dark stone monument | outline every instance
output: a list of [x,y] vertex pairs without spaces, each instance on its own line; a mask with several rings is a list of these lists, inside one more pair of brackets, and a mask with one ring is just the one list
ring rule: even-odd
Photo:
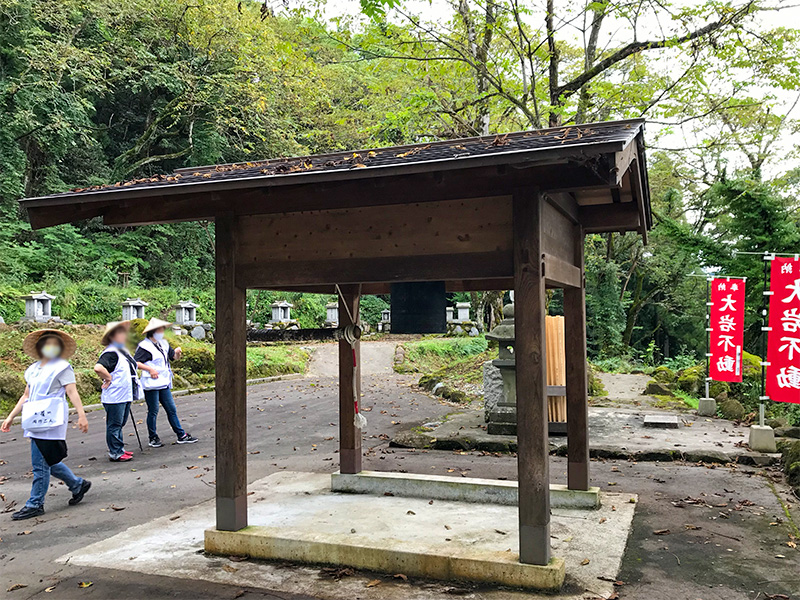
[[392,283],[391,288],[391,333],[405,333],[409,334],[426,333],[445,333],[447,328],[446,317],[446,291],[444,282],[414,282],[410,283]]

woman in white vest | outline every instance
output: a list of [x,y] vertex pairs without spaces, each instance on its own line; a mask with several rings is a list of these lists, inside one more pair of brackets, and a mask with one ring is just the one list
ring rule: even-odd
[[140,386],[137,374],[137,364],[126,348],[130,321],[109,322],[101,339],[101,343],[105,348],[98,359],[94,369],[102,382],[101,401],[106,412],[107,441],[109,460],[113,462],[127,462],[133,459],[133,454],[125,450],[122,430],[127,421],[130,411],[131,402],[140,399]]
[[173,349],[164,337],[166,328],[171,323],[152,317],[143,331],[145,338],[137,347],[134,358],[144,373],[141,380],[148,410],[147,423],[150,447],[157,448],[164,446],[157,433],[157,418],[160,405],[164,408],[170,425],[177,437],[177,444],[190,444],[199,441],[182,428],[171,392],[173,374],[170,363],[181,358],[182,351],[180,347]]
[[73,338],[62,331],[46,329],[30,333],[25,339],[23,345],[23,352],[38,360],[25,371],[26,388],[24,394],[0,427],[0,431],[9,432],[14,418],[22,412],[21,424],[25,437],[31,438],[31,448],[33,479],[31,496],[22,509],[12,514],[12,520],[23,520],[43,515],[45,498],[47,494],[51,475],[63,481],[72,494],[69,505],[78,504],[91,487],[91,482],[75,475],[62,461],[67,455],[66,437],[68,418],[67,395],[78,413],[78,428],[85,434],[88,430],[88,423],[76,385],[74,372],[67,360],[75,352],[76,344]]

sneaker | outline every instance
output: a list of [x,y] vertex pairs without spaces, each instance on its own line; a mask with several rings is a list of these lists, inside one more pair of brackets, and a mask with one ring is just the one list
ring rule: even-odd
[[68,502],[69,505],[72,506],[76,505],[81,502],[86,493],[89,491],[92,485],[90,480],[84,480],[82,484],[81,488],[78,493],[73,494],[72,498]]
[[16,521],[28,519],[40,516],[45,514],[45,511],[43,507],[32,508],[32,507],[25,506],[20,510],[12,514],[11,518]]
[[133,460],[133,456],[131,455],[124,454],[117,458],[115,458],[109,457],[109,461],[112,462],[127,462]]
[[148,446],[154,448],[158,448],[163,447],[163,443],[161,442],[160,438],[157,437],[150,440]]
[[192,444],[198,442],[198,439],[192,436],[188,433],[185,433],[185,434],[177,439],[177,443],[180,444]]
[[123,451],[123,456],[133,456],[133,452],[129,451],[125,451],[124,453]]

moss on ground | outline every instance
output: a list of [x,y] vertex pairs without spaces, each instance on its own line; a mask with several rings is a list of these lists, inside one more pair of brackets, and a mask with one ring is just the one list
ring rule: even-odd
[[481,398],[479,391],[483,381],[483,362],[497,358],[498,352],[496,348],[490,348],[484,336],[473,338],[458,337],[454,338],[435,337],[404,343],[403,362],[395,365],[395,371],[402,373],[422,373],[419,386],[431,392],[438,383],[442,384],[437,390],[437,394],[452,402],[465,404]]

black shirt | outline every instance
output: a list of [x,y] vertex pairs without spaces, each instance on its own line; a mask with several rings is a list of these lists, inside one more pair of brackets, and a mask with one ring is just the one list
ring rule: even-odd
[[[153,359],[152,353],[145,349],[140,346],[137,348],[134,356],[134,360],[140,363],[146,363],[152,361]],[[168,348],[168,360],[173,362],[175,353],[173,348],[170,345]],[[158,342],[153,341],[154,344]]]

